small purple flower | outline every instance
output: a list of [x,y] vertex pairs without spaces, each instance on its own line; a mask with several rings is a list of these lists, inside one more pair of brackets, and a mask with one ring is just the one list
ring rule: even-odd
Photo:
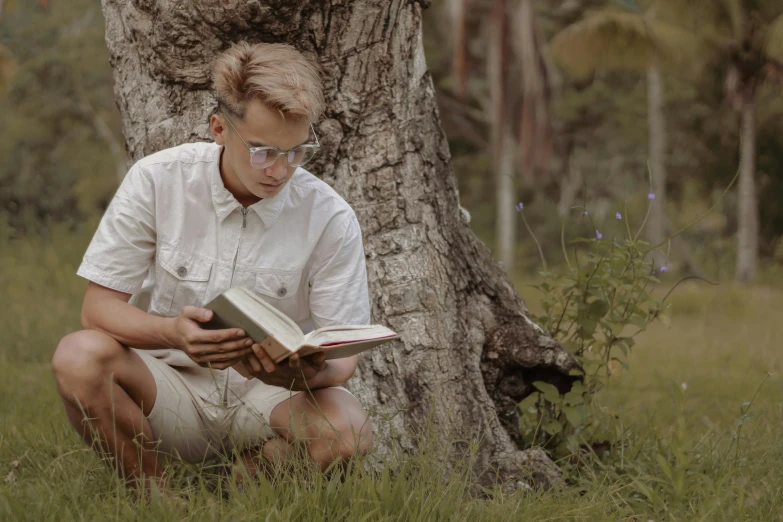
[[516,211],[519,212],[523,210],[524,206],[522,202],[519,202],[515,207]]
[[596,230],[596,235],[597,239],[601,240],[603,236],[602,235],[599,230]]
[[583,213],[584,216],[588,216],[589,215],[588,211],[585,210]]
[[663,272],[667,272],[668,271],[668,267],[665,265],[661,267],[660,270],[663,274]]
[[649,193],[648,196],[648,200],[654,200],[655,198],[655,194],[653,193]]
[[620,212],[617,212],[616,215],[616,219],[621,220],[622,218],[622,216]]

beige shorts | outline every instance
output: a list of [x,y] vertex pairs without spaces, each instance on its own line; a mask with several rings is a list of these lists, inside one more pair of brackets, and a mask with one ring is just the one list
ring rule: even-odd
[[[260,446],[265,440],[277,436],[268,423],[272,411],[277,405],[299,393],[284,388],[267,385],[257,379],[248,380],[232,369],[219,371],[198,367],[174,367],[142,350],[134,349],[152,373],[157,386],[157,394],[154,406],[148,418],[160,452],[176,456],[189,463],[199,463],[230,454],[232,450],[239,450]],[[335,387],[349,392],[344,387]]]

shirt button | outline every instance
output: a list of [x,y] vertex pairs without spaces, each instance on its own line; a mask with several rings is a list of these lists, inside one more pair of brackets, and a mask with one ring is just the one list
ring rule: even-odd
[[287,290],[285,287],[281,287],[278,291],[277,294],[279,297],[283,297],[287,294]]
[[188,272],[186,268],[183,266],[182,266],[177,269],[177,273],[180,277],[184,277],[187,273]]

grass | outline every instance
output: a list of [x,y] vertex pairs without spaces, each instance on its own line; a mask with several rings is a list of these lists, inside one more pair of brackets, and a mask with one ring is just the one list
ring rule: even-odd
[[[597,399],[597,431],[614,442],[590,467],[568,468],[569,485],[558,491],[504,494],[500,491],[481,497],[472,494],[468,459],[450,471],[442,467],[449,451],[423,438],[419,455],[389,461],[385,472],[371,475],[357,467],[342,481],[296,470],[223,497],[220,482],[204,470],[185,487],[192,498],[187,520],[310,520],[391,521],[444,520],[454,521],[511,520],[551,521],[648,520],[783,520],[783,441],[779,432],[783,421],[783,384],[779,378],[781,361],[777,351],[783,331],[783,290],[770,286],[745,289],[729,285],[714,287],[686,284],[673,297],[671,327],[656,324],[639,337],[627,370],[619,370]],[[90,234],[59,231],[48,241],[26,240],[0,243],[0,283],[5,291],[5,313],[0,314],[4,343],[0,361],[0,520],[181,520],[183,515],[163,505],[144,506],[126,493],[107,466],[86,449],[67,424],[52,379],[49,360],[59,337],[77,327],[80,302],[85,285],[74,274]],[[531,306],[535,306],[535,291],[520,284],[519,288]]]

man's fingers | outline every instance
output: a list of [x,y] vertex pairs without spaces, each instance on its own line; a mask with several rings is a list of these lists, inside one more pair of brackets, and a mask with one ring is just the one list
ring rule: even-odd
[[262,372],[263,368],[259,360],[251,348],[251,354],[247,356],[247,360],[254,373]]
[[233,365],[232,366],[238,373],[247,379],[251,379],[253,377],[251,372],[248,368],[247,361],[247,357],[246,359],[241,360]]
[[326,363],[325,359],[327,354],[324,352],[319,352],[307,358],[309,363],[317,370],[320,371],[322,370]]
[[216,345],[216,352],[229,352],[241,349],[250,349],[253,343],[252,339],[248,338],[242,338],[242,339],[225,342]]
[[262,346],[256,343],[252,345],[253,351],[266,372],[271,373],[276,370],[276,365],[264,350]]
[[298,354],[294,353],[289,358],[289,366],[294,369],[299,369],[301,366],[300,362],[300,358]]
[[201,363],[207,363],[220,362],[235,361],[240,359],[248,354],[252,354],[252,350],[249,346],[238,350],[215,353],[210,353],[197,356],[197,360]]
[[252,340],[248,338],[243,338],[241,339],[218,343],[206,342],[199,344],[198,343],[191,345],[191,353],[195,355],[202,355],[232,352],[246,348],[250,348],[252,344]]
[[220,330],[200,330],[196,332],[193,338],[195,342],[205,344],[214,344],[223,343],[227,341],[235,340],[245,338],[245,332],[241,329],[222,329]]
[[199,322],[206,322],[212,319],[213,315],[212,311],[208,309],[190,306],[185,306],[182,310],[181,314],[185,317]]
[[300,358],[300,367],[303,367],[303,370],[311,370],[315,372],[320,372],[324,368],[325,364],[325,352],[320,352],[315,354]]

